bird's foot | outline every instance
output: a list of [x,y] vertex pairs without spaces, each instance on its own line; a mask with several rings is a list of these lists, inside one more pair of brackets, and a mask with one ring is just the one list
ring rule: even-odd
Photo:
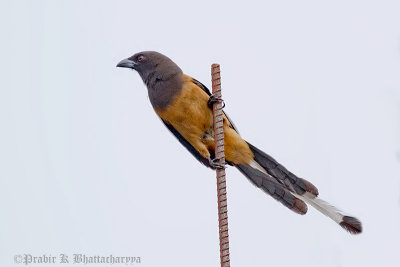
[[209,108],[213,108],[214,103],[221,103],[223,104],[222,108],[226,107],[225,106],[225,103],[223,99],[221,98],[216,97],[213,93],[212,95],[210,95],[208,102],[208,106]]
[[225,169],[225,164],[219,162],[220,159],[214,158],[215,159],[208,158],[210,166],[213,168],[218,169]]

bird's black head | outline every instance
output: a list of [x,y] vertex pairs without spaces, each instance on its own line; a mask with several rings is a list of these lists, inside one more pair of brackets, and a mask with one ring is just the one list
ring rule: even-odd
[[144,52],[140,52],[128,58],[123,60],[117,64],[117,67],[121,67],[135,69],[139,74],[146,85],[148,90],[150,100],[154,108],[163,108],[169,104],[176,96],[182,87],[182,71],[172,60],[158,52],[150,51],[146,51]]
[[154,78],[161,79],[165,78],[166,75],[173,73],[181,73],[180,68],[170,59],[164,55],[160,53],[153,51],[146,51],[137,53],[130,57],[121,61],[117,65],[117,67],[121,67],[135,69],[139,74],[147,85],[149,85],[150,79]]

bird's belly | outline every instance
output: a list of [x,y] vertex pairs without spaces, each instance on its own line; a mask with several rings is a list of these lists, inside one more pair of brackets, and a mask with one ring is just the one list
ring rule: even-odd
[[196,87],[187,86],[187,87],[183,89],[181,93],[166,109],[160,110],[155,110],[158,115],[165,121],[171,124],[183,137],[196,136],[200,139],[206,136],[209,138],[212,134],[213,123],[212,110],[207,106],[208,99],[208,95]]
[[[208,106],[208,102],[209,96],[197,86],[188,85],[183,87],[182,91],[178,97],[166,108],[161,110],[155,110],[158,115],[165,121],[170,124],[198,151],[204,156],[209,151],[214,151],[215,147],[213,125],[213,116],[212,111]],[[230,128],[225,117],[224,122],[225,148],[226,159],[234,164],[247,163],[254,157],[247,144],[234,129]]]

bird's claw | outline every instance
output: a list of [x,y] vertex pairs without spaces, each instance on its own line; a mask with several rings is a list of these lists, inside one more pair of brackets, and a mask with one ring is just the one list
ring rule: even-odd
[[216,97],[213,93],[212,95],[210,95],[208,102],[209,109],[210,108],[212,108],[214,103],[222,103],[222,108],[226,107],[225,106],[225,103],[223,99],[221,98]]
[[220,159],[215,158],[213,159],[209,158],[209,162],[210,166],[216,169],[225,169],[225,164],[219,162]]

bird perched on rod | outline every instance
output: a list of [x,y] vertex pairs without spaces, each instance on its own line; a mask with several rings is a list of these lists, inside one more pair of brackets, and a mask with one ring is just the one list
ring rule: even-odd
[[[150,101],[155,111],[166,126],[192,154],[199,161],[211,169],[224,168],[214,159],[214,144],[212,104],[223,101],[212,95],[205,85],[193,78],[183,73],[181,69],[171,59],[164,55],[153,51],[144,51],[136,54],[119,62],[117,66],[136,70],[147,87]],[[353,234],[361,233],[362,229],[361,222],[356,218],[344,213],[318,197],[318,189],[310,182],[293,174],[274,159],[242,138],[228,116],[224,112],[224,121],[225,157],[228,164],[234,166],[241,172],[255,185],[296,213],[303,214],[307,212],[307,203],[332,219],[346,230]]]

